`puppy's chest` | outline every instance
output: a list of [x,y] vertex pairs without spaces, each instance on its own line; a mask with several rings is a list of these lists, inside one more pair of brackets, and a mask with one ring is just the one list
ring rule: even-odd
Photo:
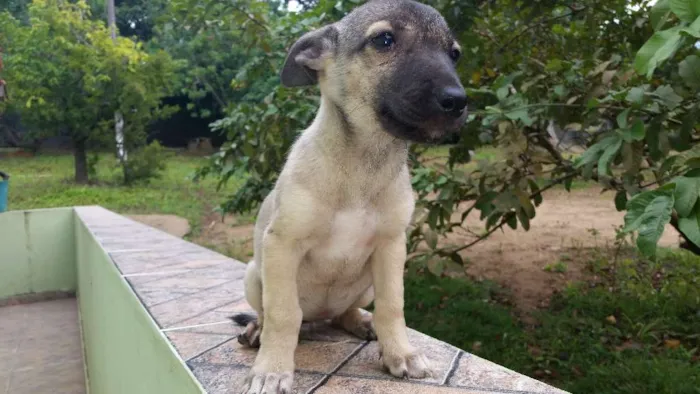
[[368,209],[347,209],[336,213],[324,234],[320,234],[320,238],[315,247],[311,249],[309,256],[313,261],[314,265],[321,265],[320,269],[326,271],[348,270],[361,269],[375,248],[380,228],[380,215],[376,210]]

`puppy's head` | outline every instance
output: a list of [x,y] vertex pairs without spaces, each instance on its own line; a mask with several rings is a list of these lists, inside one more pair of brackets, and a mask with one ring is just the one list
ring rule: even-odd
[[281,74],[281,81],[287,87],[320,84],[322,93],[338,110],[351,128],[361,130],[383,130],[399,138],[420,142],[440,141],[447,133],[457,130],[465,122],[467,98],[455,69],[461,50],[442,16],[432,7],[410,0],[372,0],[353,11],[340,21],[305,34],[291,48]]

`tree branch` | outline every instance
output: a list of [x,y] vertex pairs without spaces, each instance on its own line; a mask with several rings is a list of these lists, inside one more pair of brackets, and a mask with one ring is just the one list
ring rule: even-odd
[[[487,238],[496,231],[504,226],[507,222],[515,213],[513,212],[508,212],[501,220],[498,225],[497,225],[475,240],[467,244],[452,250],[447,253],[456,253],[473,246]],[[577,176],[579,172],[574,172],[566,175],[551,182],[547,185],[539,190],[538,192],[532,193],[529,197],[531,200],[551,188]]]
[[513,43],[519,38],[526,33],[531,30],[535,28],[540,27],[546,24],[560,19],[567,18],[573,16],[582,11],[586,9],[585,5],[583,8],[574,9],[569,13],[562,15],[545,19],[537,23],[530,25],[526,27],[507,42],[497,49],[497,53],[500,53]]

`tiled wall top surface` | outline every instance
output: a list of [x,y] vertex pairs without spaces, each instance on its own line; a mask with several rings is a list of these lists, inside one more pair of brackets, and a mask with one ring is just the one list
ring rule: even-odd
[[[99,207],[78,207],[76,212],[102,246],[160,328],[209,393],[236,393],[255,358],[256,350],[242,347],[235,338],[241,329],[228,318],[237,312],[252,312],[244,297],[243,281],[245,269],[244,264]],[[378,362],[377,342],[363,341],[323,323],[303,324],[296,354],[295,393],[474,393],[565,393],[560,390],[507,369],[413,330],[409,330],[410,340],[428,354],[436,373],[432,378],[419,380],[396,379],[384,372]]]

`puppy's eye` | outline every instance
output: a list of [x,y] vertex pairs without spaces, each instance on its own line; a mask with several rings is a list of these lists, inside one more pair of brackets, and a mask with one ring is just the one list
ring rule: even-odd
[[391,47],[395,44],[395,40],[394,35],[390,32],[383,32],[376,36],[371,39],[372,44],[376,49],[383,50],[389,49]]
[[457,49],[452,49],[450,52],[450,56],[453,61],[458,61],[461,56],[461,51]]

